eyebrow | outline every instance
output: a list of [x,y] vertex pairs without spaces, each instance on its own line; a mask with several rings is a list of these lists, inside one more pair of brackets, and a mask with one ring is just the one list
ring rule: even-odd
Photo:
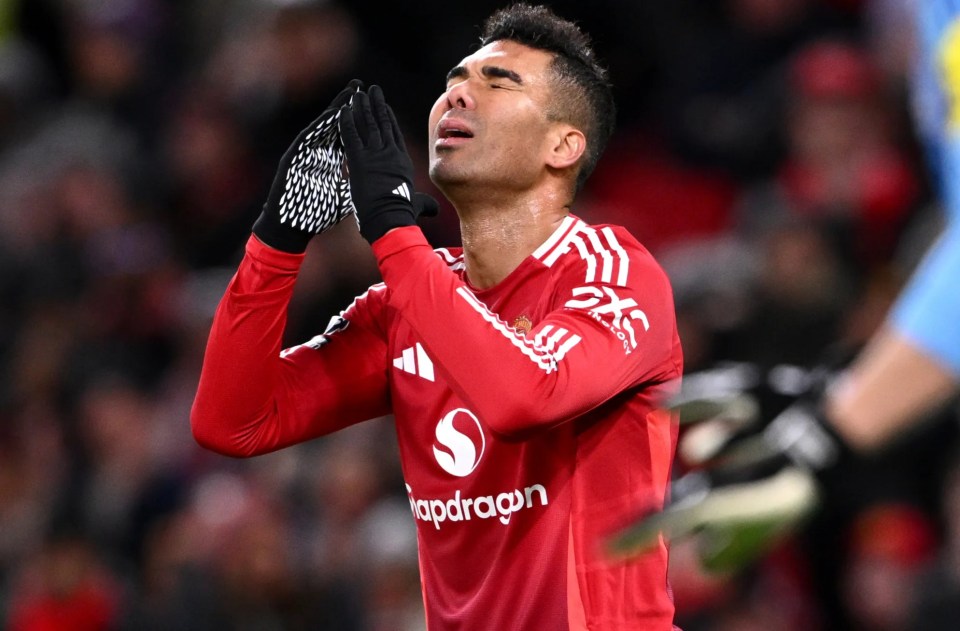
[[[524,83],[520,75],[513,71],[501,67],[488,65],[481,68],[481,74],[489,78],[501,78],[509,80],[519,85],[523,85]],[[470,74],[465,66],[456,66],[448,72],[446,78],[447,82],[453,79],[462,78]]]

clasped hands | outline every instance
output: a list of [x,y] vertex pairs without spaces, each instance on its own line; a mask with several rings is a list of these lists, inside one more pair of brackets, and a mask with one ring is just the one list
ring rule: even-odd
[[293,253],[303,253],[312,237],[328,230],[354,210],[362,236],[371,244],[393,228],[415,225],[418,215],[435,216],[438,212],[438,203],[428,195],[413,190],[413,166],[395,115],[385,101],[380,86],[373,85],[364,93],[362,81],[352,80],[334,99],[329,107],[298,135],[282,157],[261,214],[253,226],[255,236],[271,248]]
[[355,207],[361,234],[371,244],[394,228],[415,225],[418,216],[437,216],[438,202],[428,195],[415,192],[413,184],[413,164],[407,151],[402,133],[394,112],[385,101],[381,88],[374,84],[367,92],[357,91],[349,104],[341,106],[339,121],[340,135],[346,156],[350,189]]

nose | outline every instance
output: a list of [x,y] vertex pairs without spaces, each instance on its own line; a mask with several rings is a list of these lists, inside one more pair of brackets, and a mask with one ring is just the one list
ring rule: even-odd
[[469,80],[464,80],[456,83],[447,90],[446,97],[448,105],[451,109],[473,109],[476,105],[469,85]]

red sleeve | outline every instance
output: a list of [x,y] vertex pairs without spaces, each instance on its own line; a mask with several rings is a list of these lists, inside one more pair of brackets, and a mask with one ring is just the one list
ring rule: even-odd
[[643,382],[665,381],[680,376],[681,364],[671,289],[665,275],[649,254],[637,246],[624,251],[629,258],[629,273],[620,285],[587,280],[582,267],[571,266],[564,276],[556,308],[527,335],[523,337],[487,309],[455,274],[435,255],[417,227],[392,230],[373,245],[388,292],[387,300],[414,329],[452,387],[495,431],[506,435],[571,420],[625,390]]
[[383,285],[375,286],[357,300],[319,336],[303,345],[280,352],[288,305],[303,257],[274,250],[251,237],[246,246],[246,253],[215,314],[191,416],[192,431],[199,444],[225,455],[246,457],[261,454],[336,431],[348,425],[389,413],[386,365],[386,337],[378,317],[382,312]]

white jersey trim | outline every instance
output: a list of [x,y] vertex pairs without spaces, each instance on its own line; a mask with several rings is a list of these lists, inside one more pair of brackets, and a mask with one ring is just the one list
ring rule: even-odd
[[[498,332],[505,337],[519,350],[539,368],[548,374],[557,370],[559,363],[569,351],[575,347],[581,340],[580,336],[571,333],[565,329],[559,328],[554,329],[552,325],[546,325],[533,340],[520,335],[486,307],[487,306],[465,287],[459,287],[456,291],[476,312]],[[550,331],[554,332],[548,339],[544,337]]]
[[568,216],[561,225],[545,243],[532,254],[547,267],[552,267],[562,256],[575,249],[587,267],[585,278],[586,283],[600,282],[617,286],[626,286],[629,275],[629,255],[616,238],[614,231],[608,225],[599,231],[580,220]]
[[463,255],[455,256],[446,248],[440,247],[442,248],[435,248],[434,252],[439,255],[442,260],[447,264],[448,268],[454,271],[464,270],[465,266]]
[[541,259],[553,248],[578,220],[568,214],[562,221],[560,225],[543,244],[540,245],[532,254],[533,258]]

